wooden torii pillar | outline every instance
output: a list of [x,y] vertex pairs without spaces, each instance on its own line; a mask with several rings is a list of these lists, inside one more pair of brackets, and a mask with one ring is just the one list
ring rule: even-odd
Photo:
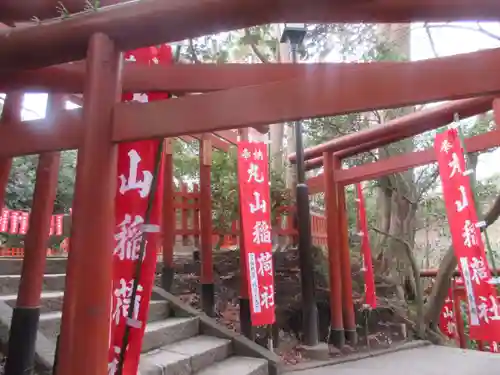
[[[240,265],[240,296],[239,300],[240,306],[239,316],[240,320],[240,329],[242,334],[253,341],[255,332],[251,324],[251,314],[250,301],[248,291],[248,287],[246,283],[247,277],[247,270],[245,258],[245,244],[243,236],[241,212],[240,213],[239,227]],[[239,136],[241,141],[249,141],[249,128],[239,129]]]
[[201,273],[200,277],[201,283],[201,301],[203,311],[209,316],[214,316],[215,291],[214,287],[212,249],[212,206],[211,183],[212,147],[211,137],[204,133],[200,141],[199,155],[200,165],[200,218],[201,240]]
[[[47,152],[39,156],[33,200],[32,209],[29,220],[29,228],[25,238],[25,249],[16,306],[13,310],[8,347],[8,355],[4,374],[13,375],[31,373],[35,360],[35,349],[40,313],[40,304],[45,268],[47,243],[49,236],[50,223],[56,196],[60,158],[60,152]],[[64,108],[64,97],[60,95],[56,96],[51,95],[48,100],[46,118],[50,118],[56,113]]]
[[[119,101],[121,92],[120,79],[121,54],[111,39],[104,34],[98,33],[91,37],[87,53],[87,73],[84,94],[83,116],[84,134],[79,152],[75,190],[72,228],[61,332],[56,375],[102,375],[107,373],[110,323],[113,233],[114,215],[114,198],[116,190],[116,146],[112,141],[113,121],[113,106]],[[89,270],[93,270],[92,275],[88,274]]]
[[341,239],[339,219],[338,183],[335,182],[334,163],[334,155],[330,152],[323,153],[324,167],[325,205],[326,210],[327,232],[327,241],[329,265],[330,305],[330,313],[331,311],[329,344],[341,349],[344,345],[345,339],[342,312],[342,279],[340,258],[340,245]]
[[176,221],[174,203],[174,176],[172,139],[165,139],[165,153],[163,175],[164,180],[163,189],[163,196],[162,229],[163,234],[162,243],[162,260],[163,264],[161,280],[162,288],[167,291],[170,291],[173,283],[174,273],[174,264],[173,264],[175,236],[175,229]]
[[[346,342],[353,347],[357,342],[357,335],[352,294],[352,276],[350,255],[348,225],[347,211],[344,185],[335,180],[337,194],[338,220],[338,228],[340,264],[340,269],[342,281],[342,305],[343,325],[345,334]],[[334,170],[334,174],[342,167],[340,158],[334,156],[333,164]]]

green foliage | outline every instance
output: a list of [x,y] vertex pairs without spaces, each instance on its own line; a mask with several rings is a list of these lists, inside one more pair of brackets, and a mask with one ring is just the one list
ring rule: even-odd
[[12,165],[6,190],[5,201],[6,206],[11,209],[23,210],[27,210],[31,208],[34,189],[34,185],[38,160],[38,155],[27,155],[29,156],[18,157],[13,159]]
[[229,230],[232,222],[238,218],[239,208],[237,174],[237,164],[235,148],[231,148],[231,152],[227,153],[219,151],[214,151],[212,158],[211,180],[212,198],[212,215],[214,228],[224,233]]
[[351,60],[358,60],[366,51],[371,48],[377,43],[377,39],[374,25],[366,24],[316,24],[308,26],[308,33],[304,42],[304,59],[314,59],[318,61],[324,61],[330,54],[335,53],[344,61]]
[[[29,155],[15,158],[14,157],[6,189],[5,204],[9,209],[25,211],[30,211],[33,201],[33,196],[36,178],[36,172],[38,164],[38,155]],[[76,162],[77,152],[73,150],[61,152],[61,156],[56,197],[54,204],[54,213],[69,213],[72,203],[74,188],[74,182],[76,171]],[[0,242],[4,247],[13,248],[19,248],[24,247],[24,235],[11,235],[3,232],[0,236]],[[65,236],[51,236],[49,240],[49,247],[54,248],[58,246]]]
[[174,177],[179,181],[199,180],[199,141],[185,142],[178,139],[173,139],[173,153],[174,173]]
[[378,41],[373,44],[372,48],[369,48],[362,56],[361,60],[368,62],[389,61],[407,61],[408,57],[401,54],[397,52],[397,45],[391,42],[382,41]]
[[[36,171],[38,164],[38,155],[29,155],[15,158],[14,157],[6,189],[5,205],[11,209],[27,211],[31,209],[35,185]],[[68,213],[72,203],[75,176],[76,172],[76,158],[77,152],[73,150],[61,152],[61,160],[56,198],[54,205],[54,213]]]
[[74,185],[76,174],[77,150],[70,150],[61,152],[61,161],[59,171],[58,184],[56,198],[54,205],[54,213],[68,213],[72,205],[74,190]]

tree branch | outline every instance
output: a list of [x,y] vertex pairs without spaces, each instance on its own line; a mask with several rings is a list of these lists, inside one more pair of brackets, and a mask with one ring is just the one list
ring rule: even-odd
[[480,26],[478,22],[478,28],[476,28],[464,25],[456,24],[427,24],[426,27],[429,28],[451,28],[464,30],[469,31],[477,32],[482,34],[497,41],[500,41],[500,35],[497,35],[485,29],[481,26]]
[[193,39],[190,38],[188,42],[189,42],[189,46],[188,48],[190,52],[191,56],[193,62],[197,64],[201,63],[201,62],[198,57],[194,46]]
[[247,38],[250,44],[250,46],[253,52],[259,59],[262,63],[268,63],[270,62],[268,58],[260,51],[257,45],[253,39],[251,34],[248,28],[245,28],[245,35]]
[[496,34],[492,33],[489,31],[483,28],[479,21],[476,24],[479,32],[480,32],[489,37],[498,41],[500,41],[500,36]]
[[423,295],[422,291],[420,275],[420,270],[415,259],[413,255],[413,248],[411,244],[404,239],[398,237],[386,232],[384,232],[374,227],[371,229],[380,234],[390,238],[403,244],[406,250],[406,254],[411,267],[414,279],[415,285],[416,298],[417,306],[417,318],[416,320],[417,332],[420,338],[424,338],[425,332],[424,321]]
[[432,49],[433,53],[436,58],[439,56],[437,51],[435,43],[429,27],[428,26],[428,22],[424,23],[424,27]]
[[417,203],[419,201],[425,193],[434,183],[439,175],[439,170],[440,169],[436,168],[429,178],[429,181],[422,187],[418,193]]

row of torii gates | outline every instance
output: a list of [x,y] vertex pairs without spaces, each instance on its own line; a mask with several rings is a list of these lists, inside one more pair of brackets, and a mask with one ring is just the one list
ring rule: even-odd
[[[176,41],[222,31],[273,22],[391,22],[476,20],[500,20],[500,3],[496,0],[463,0],[451,6],[446,0],[415,1],[411,0],[360,1],[320,0],[288,0],[286,6],[279,0],[142,0],[96,9],[84,9],[85,0],[68,0],[63,3],[72,14],[53,20],[32,24],[25,22],[33,17],[44,18],[55,16],[58,2],[54,0],[0,1],[0,21],[15,27],[0,32],[0,92],[8,93],[0,129],[0,187],[4,187],[12,157],[28,154],[41,154],[36,188],[17,310],[38,312],[45,256],[45,243],[58,166],[58,150],[79,149],[73,209],[72,239],[68,266],[57,374],[103,375],[107,367],[110,290],[116,164],[114,156],[116,143],[141,139],[164,138],[252,127],[307,118],[406,106],[427,102],[474,97],[410,115],[380,127],[342,137],[306,151],[310,167],[323,165],[326,173],[308,181],[311,192],[326,191],[332,307],[332,340],[339,346],[344,338],[355,339],[348,255],[341,244],[346,240],[343,186],[435,161],[434,150],[426,150],[398,156],[350,169],[342,169],[341,159],[450,123],[457,112],[461,119],[500,106],[492,96],[500,92],[500,49],[416,62],[329,64],[192,65],[156,66],[122,65],[121,52],[145,46]],[[82,110],[64,111],[57,95],[51,96],[47,118],[41,120],[21,122],[15,108],[21,98],[15,91],[84,94]],[[119,103],[121,91],[136,92],[162,91],[177,94],[204,93],[149,103]],[[467,139],[467,150],[471,152],[485,150],[500,145],[500,130],[496,130]],[[24,321],[33,322],[26,314],[19,314],[13,332]],[[99,269],[87,278],[88,269]],[[313,309],[312,298],[304,309]],[[102,0],[101,5],[119,2]],[[18,345],[26,344],[22,334]]]

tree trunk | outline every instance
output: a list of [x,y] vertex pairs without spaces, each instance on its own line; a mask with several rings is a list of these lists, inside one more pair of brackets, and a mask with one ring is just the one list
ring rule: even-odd
[[284,124],[274,124],[269,126],[270,132],[270,146],[271,166],[272,170],[277,173],[282,174],[284,170],[284,164],[285,164],[283,148],[284,130],[285,127]]

